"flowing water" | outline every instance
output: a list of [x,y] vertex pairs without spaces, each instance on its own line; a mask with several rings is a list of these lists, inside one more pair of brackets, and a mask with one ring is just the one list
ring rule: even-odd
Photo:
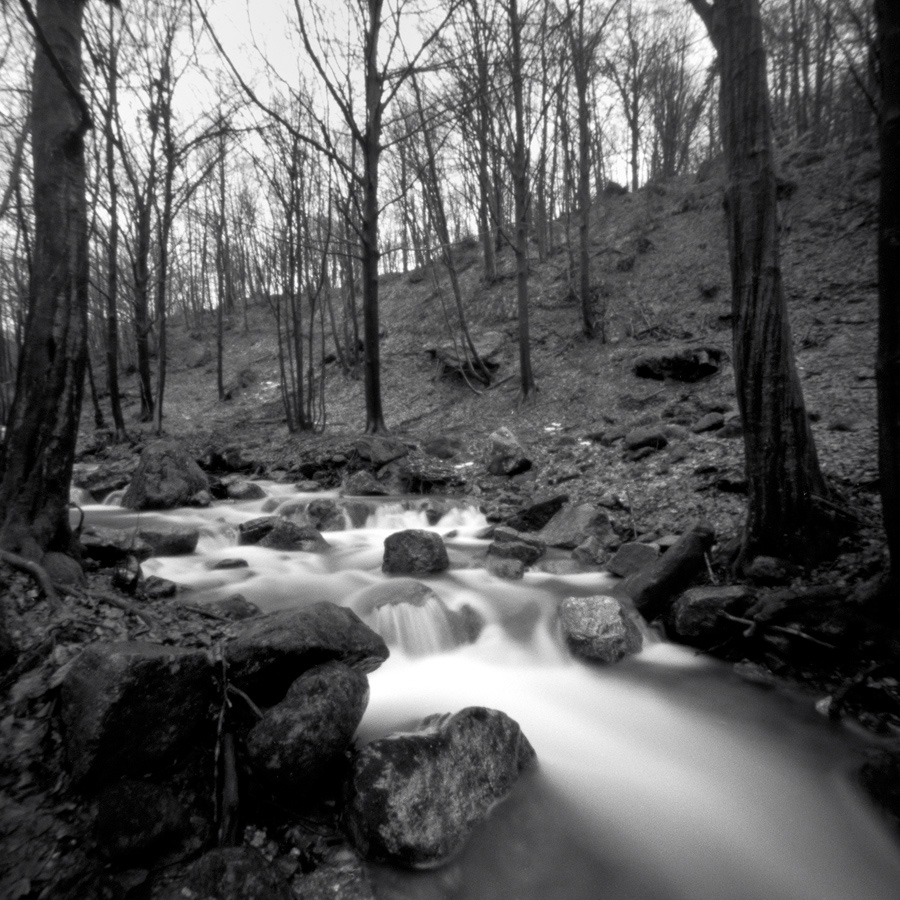
[[[866,747],[861,739],[817,716],[809,698],[794,698],[743,683],[729,669],[649,636],[644,652],[612,668],[599,668],[574,661],[563,647],[554,617],[560,597],[601,593],[612,584],[603,573],[557,576],[531,571],[518,583],[493,578],[477,561],[488,542],[475,537],[486,521],[475,509],[452,509],[430,526],[427,510],[405,502],[374,503],[364,527],[325,533],[333,549],[322,555],[235,546],[237,525],[262,514],[264,500],[162,514],[130,512],[111,505],[86,508],[88,523],[121,527],[198,526],[202,537],[194,556],[148,559],[143,570],[183,584],[197,602],[239,593],[266,611],[323,600],[353,607],[391,645],[391,658],[369,677],[372,696],[358,736],[362,743],[428,716],[477,704],[501,709],[517,720],[536,750],[541,766],[479,827],[463,853],[445,867],[428,873],[373,872],[382,900],[457,898],[504,900],[895,900],[900,894],[900,848],[856,787],[850,774]],[[420,579],[432,589],[418,604],[379,605],[384,538],[402,528],[431,528],[444,536],[452,566],[444,575]],[[268,485],[271,505],[323,497],[297,495],[288,486]],[[460,644],[461,622],[483,622],[476,640]],[[244,569],[213,569],[216,562],[237,557],[248,561]]]

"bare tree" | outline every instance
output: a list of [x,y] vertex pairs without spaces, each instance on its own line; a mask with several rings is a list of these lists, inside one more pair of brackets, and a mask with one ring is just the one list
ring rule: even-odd
[[777,222],[776,187],[759,0],[689,0],[706,25],[719,57],[721,91],[720,114],[728,177],[725,200],[726,222],[732,279],[733,357],[738,402],[742,418],[748,483],[748,514],[742,549],[743,560],[762,554],[806,560],[827,550],[829,527],[820,502],[827,494],[817,457],[795,363],[781,275]]
[[[328,95],[339,111],[361,156],[361,171],[350,173],[361,188],[359,237],[361,249],[366,427],[367,432],[386,432],[381,393],[379,303],[380,216],[379,179],[384,113],[404,82],[416,69],[421,59],[435,41],[458,4],[452,2],[444,18],[423,41],[412,59],[405,59],[396,69],[396,51],[402,44],[401,24],[409,11],[411,0],[399,0],[386,10],[384,0],[347,0],[346,9],[357,32],[361,53],[362,115],[357,107],[351,78],[337,75],[329,62],[323,7],[313,6],[306,10],[295,0],[296,15],[304,47]],[[330,147],[330,156],[347,171],[346,161]],[[382,31],[386,21],[390,26],[386,51],[382,44]]]
[[582,332],[589,340],[596,337],[605,342],[605,307],[595,308],[591,285],[590,258],[591,172],[592,150],[591,106],[589,102],[589,88],[597,63],[597,53],[608,23],[620,0],[612,0],[601,19],[591,22],[586,0],[570,0],[566,0],[567,28],[576,93],[578,132],[578,155],[579,257],[579,299],[582,317]]

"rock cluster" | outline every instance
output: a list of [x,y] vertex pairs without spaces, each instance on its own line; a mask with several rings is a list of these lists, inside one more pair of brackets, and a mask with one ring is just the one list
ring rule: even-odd
[[[410,866],[439,865],[458,851],[472,830],[513,787],[520,772],[535,765],[535,753],[516,723],[503,713],[479,707],[426,719],[415,732],[387,736],[358,749],[352,743],[368,701],[368,674],[389,656],[385,641],[349,609],[323,602],[255,617],[234,626],[236,633],[223,646],[221,663],[205,651],[135,641],[87,646],[67,670],[61,686],[61,716],[66,755],[75,788],[98,801],[95,834],[98,849],[121,884],[135,872],[195,855],[213,836],[208,804],[185,793],[183,785],[209,766],[214,752],[225,767],[222,778],[253,785],[252,794],[277,804],[282,816],[306,816],[324,800],[343,809],[348,839],[362,858]],[[282,873],[251,848],[223,847],[203,854],[156,894],[163,897],[273,898],[294,896]],[[332,870],[317,872],[317,879],[356,885],[347,897],[370,897],[357,857],[348,848]],[[427,586],[403,579],[394,601],[430,603]],[[390,602],[387,596],[363,598],[362,604],[374,611]],[[310,896],[326,887],[309,885]]]

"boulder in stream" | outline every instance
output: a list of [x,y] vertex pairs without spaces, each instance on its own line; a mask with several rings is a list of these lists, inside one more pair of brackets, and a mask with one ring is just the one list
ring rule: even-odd
[[416,730],[391,735],[364,746],[355,757],[346,795],[345,816],[351,840],[365,858],[415,868],[432,868],[448,860],[463,847],[473,828],[486,817],[493,806],[509,794],[522,772],[536,765],[536,754],[516,722],[504,713],[481,707],[469,707],[455,714],[427,717]]
[[207,505],[209,484],[206,476],[194,460],[181,445],[173,441],[161,440],[149,444],[142,452],[137,469],[122,499],[122,506],[136,510],[167,509],[189,505]]
[[310,525],[303,524],[278,516],[264,516],[241,524],[238,529],[238,545],[256,545],[282,551],[324,552],[329,549],[330,545],[316,528]]
[[137,776],[156,768],[170,766],[179,752],[193,745],[199,728],[209,721],[208,714],[215,692],[212,662],[204,651],[140,642],[98,643],[86,647],[68,670],[61,687],[61,711],[67,756],[75,782],[106,781],[129,775]]
[[382,569],[386,574],[409,575],[437,574],[449,568],[449,559],[446,548],[441,537],[437,533],[421,529],[407,529],[390,534],[384,541],[384,553]]
[[307,606],[282,610],[248,620],[239,634],[225,645],[225,656],[230,680],[261,705],[271,705],[282,700],[290,685],[304,672],[329,660],[338,660],[364,673],[373,671],[388,657],[389,651],[383,639],[363,622],[352,610],[323,601]]
[[142,529],[138,530],[138,536],[151,547],[153,556],[171,556],[190,555],[195,551],[199,540],[199,532],[198,528],[182,527],[172,527],[160,529]]
[[335,779],[346,762],[343,754],[350,744],[368,703],[369,689],[365,674],[333,660],[304,672],[290,687],[283,701],[267,710],[249,733],[246,744],[249,761],[259,778],[279,794],[279,802],[292,806],[292,800],[303,801],[327,788]]
[[619,601],[612,597],[601,595],[587,597],[567,597],[559,605],[559,616],[565,640],[571,651],[576,655],[591,661],[611,664],[640,651],[643,643],[642,633]]

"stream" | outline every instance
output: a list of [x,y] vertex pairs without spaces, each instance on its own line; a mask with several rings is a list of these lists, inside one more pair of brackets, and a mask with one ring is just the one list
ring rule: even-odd
[[[560,576],[530,570],[520,582],[492,577],[477,561],[489,542],[476,536],[487,523],[474,508],[452,508],[431,526],[421,498],[373,501],[365,526],[324,534],[332,549],[322,554],[281,552],[254,546],[236,546],[236,527],[275,505],[335,495],[296,493],[291,485],[263,484],[269,500],[219,504],[206,509],[139,514],[110,504],[85,507],[87,523],[118,528],[197,527],[202,537],[193,556],[147,559],[142,570],[179,583],[197,603],[239,593],[266,612],[325,599],[358,610],[390,643],[391,658],[369,677],[371,698],[357,738],[364,743],[432,714],[480,704],[502,710],[517,720],[536,751],[540,765],[477,830],[461,855],[437,871],[410,874],[376,866],[373,875],[379,900],[462,898],[502,900],[895,900],[900,894],[900,847],[850,777],[871,743],[816,714],[811,701],[747,684],[728,667],[648,635],[642,653],[611,668],[592,667],[572,659],[559,635],[554,613],[561,597],[604,593],[614,581],[602,572]],[[384,537],[404,528],[429,528],[443,535],[452,565],[444,575],[422,578],[444,603],[396,607],[371,615],[364,598],[388,577],[381,573]],[[445,615],[469,608],[485,623],[475,642],[454,647]],[[217,560],[246,559],[245,568],[212,569]]]

